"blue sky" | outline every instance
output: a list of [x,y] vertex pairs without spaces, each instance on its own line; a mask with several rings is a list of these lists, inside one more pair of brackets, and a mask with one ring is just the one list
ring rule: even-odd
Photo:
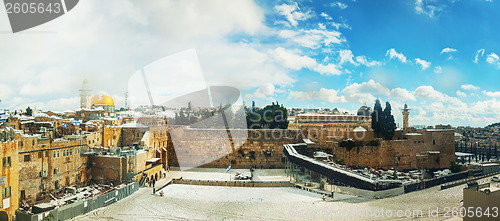
[[[372,107],[374,97],[391,101],[394,106],[401,108],[402,104],[406,103],[416,108],[417,124],[449,123],[455,125],[480,125],[488,122],[488,120],[499,121],[498,99],[498,83],[500,79],[500,69],[496,56],[500,49],[498,45],[498,32],[495,27],[499,27],[500,20],[498,12],[499,4],[494,1],[346,1],[284,1],[280,3],[261,1],[266,10],[266,24],[274,29],[295,31],[308,30],[333,31],[339,33],[340,43],[311,48],[310,45],[287,41],[278,43],[285,48],[299,50],[296,54],[310,57],[323,64],[336,64],[336,73],[321,75],[316,71],[305,68],[294,71],[297,81],[290,90],[297,96],[282,94],[273,94],[275,99],[292,106],[311,107],[341,107],[351,111],[366,101]],[[334,94],[318,93],[323,89],[338,90],[336,97],[342,96],[342,90],[353,84],[358,84],[357,93],[345,102],[329,102],[328,99],[337,101]],[[282,6],[290,6],[294,11],[288,15],[283,14]],[[371,65],[363,65],[357,60],[358,55],[372,63]],[[384,89],[402,92],[397,97]],[[342,54],[346,54],[346,61],[342,62]],[[485,111],[473,110],[476,108],[485,108]],[[298,20],[293,20],[294,12]]]
[[[391,102],[397,122],[401,122],[400,108],[407,102],[411,109],[410,124],[427,125],[443,124],[483,126],[500,121],[500,58],[499,32],[500,22],[500,4],[498,0],[371,0],[283,1],[246,0],[236,1],[178,1],[170,0],[154,1],[111,0],[107,1],[83,0],[71,11],[58,19],[21,33],[9,34],[10,26],[4,9],[0,9],[0,74],[3,80],[0,84],[0,108],[23,109],[29,106],[47,110],[71,110],[79,107],[78,91],[84,78],[88,78],[93,92],[105,91],[113,96],[117,107],[123,106],[130,77],[142,67],[167,56],[194,48],[207,84],[232,86],[240,89],[247,104],[254,100],[260,106],[276,100],[288,107],[335,107],[354,113],[363,104],[372,106],[376,98]],[[184,76],[165,74],[165,81],[176,82],[188,89],[195,84]]]

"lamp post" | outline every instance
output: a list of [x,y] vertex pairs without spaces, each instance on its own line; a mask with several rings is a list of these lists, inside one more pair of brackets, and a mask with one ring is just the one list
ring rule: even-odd
[[396,164],[396,152],[394,149],[394,160],[393,158],[394,162],[394,175],[393,173],[394,179],[397,179]]

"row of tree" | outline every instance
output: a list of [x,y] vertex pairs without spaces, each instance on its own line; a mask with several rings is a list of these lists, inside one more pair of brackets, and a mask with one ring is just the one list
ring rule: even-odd
[[276,100],[276,103],[272,102],[272,104],[265,107],[261,109],[255,107],[255,102],[252,102],[252,107],[250,108],[245,107],[245,112],[247,124],[247,129],[287,129],[289,124],[288,117],[288,112],[286,108],[282,105],[280,105]]
[[389,102],[386,102],[385,109],[383,110],[379,99],[376,99],[373,112],[372,113],[372,128],[374,131],[376,137],[382,137],[386,140],[390,140],[393,138],[396,128],[395,120],[393,115],[391,113],[391,106]]

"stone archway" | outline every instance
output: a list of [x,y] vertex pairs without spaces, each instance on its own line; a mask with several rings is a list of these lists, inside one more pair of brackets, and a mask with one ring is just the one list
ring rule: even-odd
[[8,221],[9,219],[9,218],[8,214],[4,211],[0,211],[0,221]]

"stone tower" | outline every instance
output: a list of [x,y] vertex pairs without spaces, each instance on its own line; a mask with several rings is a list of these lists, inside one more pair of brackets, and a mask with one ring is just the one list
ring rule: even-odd
[[407,129],[409,125],[409,110],[407,104],[405,104],[403,110],[402,109],[403,121],[403,129]]
[[81,104],[81,108],[83,108],[90,109],[91,105],[91,95],[90,90],[89,88],[87,79],[86,78],[83,82],[82,87],[79,91],[80,92]]

